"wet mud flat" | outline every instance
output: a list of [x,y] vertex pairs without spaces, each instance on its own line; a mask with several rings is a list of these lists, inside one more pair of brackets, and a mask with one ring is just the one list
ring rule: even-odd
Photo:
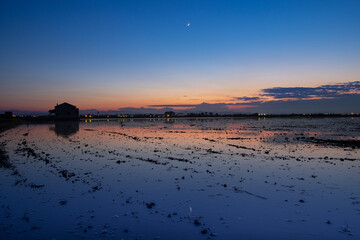
[[360,239],[360,118],[291,119],[163,119],[155,120],[58,122],[54,124],[35,124],[23,125],[0,133],[0,239],[270,239]]

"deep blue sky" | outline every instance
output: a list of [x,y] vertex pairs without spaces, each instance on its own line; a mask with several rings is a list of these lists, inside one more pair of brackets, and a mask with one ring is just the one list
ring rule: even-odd
[[273,87],[311,87],[359,80],[360,70],[360,1],[170,1],[2,1],[0,3],[0,60],[1,108],[45,109],[57,101],[70,101],[84,108],[114,109],[120,107],[136,107],[161,104],[190,104],[226,102],[235,97],[257,96],[262,89]]

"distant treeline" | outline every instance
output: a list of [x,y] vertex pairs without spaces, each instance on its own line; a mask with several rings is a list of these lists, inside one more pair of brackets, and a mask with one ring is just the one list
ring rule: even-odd
[[170,116],[166,116],[163,114],[146,114],[118,115],[120,114],[114,115],[81,115],[80,118],[83,119],[100,118],[98,119],[107,118],[226,118],[276,118],[303,117],[356,117],[360,117],[359,113],[353,114],[355,113],[343,114],[328,114],[324,113],[310,114],[266,114],[262,113],[242,114],[222,114],[214,113],[216,114],[208,113],[191,113],[184,115],[185,114]]
[[[79,119],[107,119],[130,118],[301,118],[305,117],[308,118],[319,118],[344,117],[360,117],[360,113],[336,114],[319,113],[311,114],[267,114],[263,113],[241,114],[227,114],[209,113],[205,112],[203,113],[174,114],[173,115],[157,114],[125,114],[103,115],[99,114],[97,115],[87,114],[89,115],[80,115]],[[67,120],[65,119],[59,119],[54,116],[29,116],[31,115],[23,116],[18,116],[7,114],[0,114],[0,119],[7,120],[17,120],[40,121],[44,121]]]

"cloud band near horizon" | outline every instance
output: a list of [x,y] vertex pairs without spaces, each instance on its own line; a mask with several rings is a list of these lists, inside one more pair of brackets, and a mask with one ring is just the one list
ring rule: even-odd
[[329,85],[323,85],[316,87],[278,87],[262,89],[257,96],[246,96],[229,98],[228,101],[214,103],[208,102],[204,102],[197,104],[172,104],[148,105],[145,107],[128,107],[105,111],[94,109],[81,110],[82,114],[92,113],[115,114],[119,113],[134,114],[160,114],[166,111],[174,111],[178,113],[202,112],[225,113],[254,113],[258,112],[269,113],[283,113],[287,114],[294,113],[349,113],[351,112],[360,113],[360,81],[341,83]]

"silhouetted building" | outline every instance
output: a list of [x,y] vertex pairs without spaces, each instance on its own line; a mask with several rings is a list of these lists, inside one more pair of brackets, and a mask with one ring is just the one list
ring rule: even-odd
[[171,111],[167,111],[167,113],[166,111],[164,115],[166,116],[164,117],[174,117],[175,116],[175,112]]
[[78,119],[79,117],[79,109],[75,106],[65,102],[65,103],[60,104],[56,105],[54,109],[53,110],[49,110],[49,113],[51,113],[55,114],[55,117],[59,119]]

